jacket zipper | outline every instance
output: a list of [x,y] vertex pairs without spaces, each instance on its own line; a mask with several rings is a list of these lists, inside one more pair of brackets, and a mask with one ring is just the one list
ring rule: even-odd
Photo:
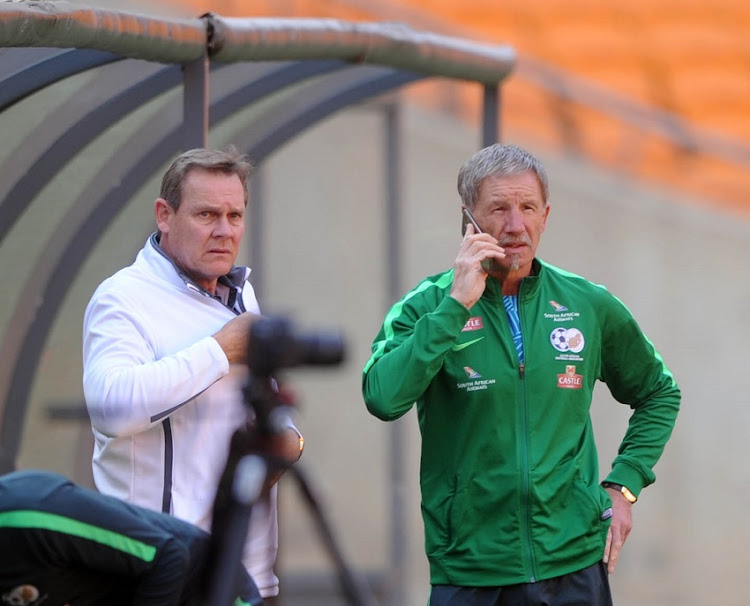
[[[528,413],[525,394],[525,363],[519,360],[519,373],[521,401],[521,443],[522,459],[521,463],[523,476],[522,481],[522,497],[521,501],[524,530],[523,535],[524,552],[530,571],[530,582],[536,582],[536,574],[531,543],[531,520],[530,497],[530,479]],[[521,337],[523,345],[524,359],[526,355],[526,349],[524,341],[524,333],[523,308],[521,296],[523,281],[518,294],[519,319],[521,327]]]

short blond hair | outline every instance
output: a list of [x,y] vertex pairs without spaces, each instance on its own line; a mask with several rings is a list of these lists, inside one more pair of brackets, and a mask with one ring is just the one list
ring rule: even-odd
[[253,167],[248,157],[240,152],[236,147],[230,146],[223,150],[200,148],[193,149],[185,152],[175,159],[165,173],[162,180],[160,195],[174,210],[178,209],[181,203],[182,188],[186,179],[190,172],[196,169],[227,174],[236,174],[242,183],[245,194],[245,206],[248,201],[247,181],[252,171]]

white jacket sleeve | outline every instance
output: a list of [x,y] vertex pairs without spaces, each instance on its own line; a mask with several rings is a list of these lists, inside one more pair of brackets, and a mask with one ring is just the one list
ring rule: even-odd
[[182,349],[168,355],[160,356],[152,339],[155,329],[136,316],[118,297],[105,294],[93,297],[84,316],[83,359],[84,370],[83,379],[84,393],[93,427],[105,435],[116,437],[133,434],[146,430],[229,373],[229,363],[217,341],[210,336],[203,337]]

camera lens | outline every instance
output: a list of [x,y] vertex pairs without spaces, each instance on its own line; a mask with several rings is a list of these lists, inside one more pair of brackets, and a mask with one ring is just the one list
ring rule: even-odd
[[270,376],[280,368],[304,365],[332,365],[341,363],[344,358],[345,349],[343,339],[336,333],[295,334],[290,321],[286,318],[272,317],[261,317],[251,324],[248,356],[248,364],[252,373],[262,376]]

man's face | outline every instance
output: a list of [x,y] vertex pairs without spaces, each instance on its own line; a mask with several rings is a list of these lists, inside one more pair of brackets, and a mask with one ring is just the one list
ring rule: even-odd
[[198,285],[213,293],[219,277],[229,272],[234,265],[244,231],[245,191],[238,175],[194,169],[187,176],[182,189],[181,203],[177,211],[173,210],[166,201],[160,198],[156,200],[155,209],[157,225],[161,235],[160,245],[177,265],[193,278]]
[[524,276],[530,274],[532,261],[534,257],[549,214],[549,205],[544,204],[540,184],[533,172],[526,172],[519,175],[503,177],[488,177],[481,182],[474,210],[474,215],[483,230],[499,240],[499,245],[505,249],[506,257],[501,261],[494,262],[507,272],[517,272]]

